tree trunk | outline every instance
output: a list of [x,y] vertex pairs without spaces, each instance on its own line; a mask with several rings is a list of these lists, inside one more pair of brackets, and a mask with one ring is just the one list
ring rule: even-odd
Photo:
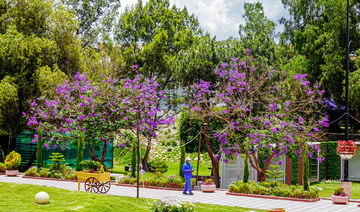
[[0,162],[4,162],[5,158],[4,159],[4,155],[1,144],[0,146]]
[[147,172],[149,171],[148,164],[147,164],[149,156],[151,149],[151,145],[152,141],[151,137],[149,138],[148,139],[146,151],[144,157],[141,162],[142,162],[142,166],[145,171]]
[[275,154],[276,153],[272,153],[268,160],[267,161],[262,169],[260,167],[259,160],[260,160],[258,155],[257,158],[255,153],[251,153],[253,154],[249,155],[249,158],[248,158],[252,167],[256,170],[259,176],[261,182],[265,182],[266,179],[265,176],[266,171],[269,166],[272,159]]
[[209,131],[208,126],[209,118],[207,115],[205,122],[206,123],[205,128],[205,134],[206,148],[211,160],[213,168],[214,176],[214,182],[217,188],[221,187],[220,186],[219,170],[218,161],[214,156],[211,151],[209,143]]
[[263,169],[261,172],[257,172],[259,173],[259,177],[261,182],[265,182],[266,181],[265,174],[266,169],[264,172]]
[[107,144],[105,143],[104,145],[102,154],[100,159],[99,159],[94,155],[93,150],[88,142],[86,142],[87,147],[88,146],[90,153],[90,155],[93,161],[97,161],[101,163],[104,167],[104,171],[108,172],[109,170],[104,163],[104,159],[106,154]]

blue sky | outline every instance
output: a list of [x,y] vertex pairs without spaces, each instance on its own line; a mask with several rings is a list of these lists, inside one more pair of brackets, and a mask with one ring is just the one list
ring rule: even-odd
[[[187,7],[188,11],[198,17],[202,29],[203,29],[211,34],[211,36],[216,36],[217,40],[224,40],[231,36],[238,38],[238,30],[239,24],[244,24],[245,22],[243,17],[244,11],[243,7],[245,2],[261,2],[264,8],[265,14],[269,19],[275,22],[276,26],[276,31],[282,31],[283,27],[279,24],[278,20],[282,17],[288,18],[289,16],[287,11],[283,7],[281,0],[257,0],[259,1],[251,0],[170,0],[171,4],[174,4],[181,8],[185,6]],[[125,9],[125,7],[136,3],[138,0],[121,0],[121,11]],[[144,0],[144,3],[148,1]]]

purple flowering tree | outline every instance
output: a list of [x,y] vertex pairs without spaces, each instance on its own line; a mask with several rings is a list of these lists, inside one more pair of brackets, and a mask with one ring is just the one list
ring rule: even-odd
[[[270,68],[248,55],[244,60],[233,59],[231,64],[222,63],[215,72],[219,81],[213,86],[209,82],[201,81],[191,87],[193,92],[187,108],[191,114],[208,118],[215,117],[223,122],[224,126],[223,131],[214,134],[221,143],[222,151],[228,155],[235,151],[236,155],[241,152],[248,151],[250,165],[257,171],[261,181],[265,181],[265,173],[271,162],[284,154],[293,151],[301,157],[313,151],[320,151],[316,145],[307,145],[313,141],[319,141],[324,134],[324,129],[327,125],[327,118],[322,115],[322,91],[316,83],[312,88],[306,79],[306,75],[292,74],[274,70]],[[211,86],[217,87],[213,91],[209,90]],[[265,158],[263,167],[261,167],[262,158]]]
[[[159,83],[152,79],[143,81],[138,74],[134,79],[125,79],[125,83],[123,88],[126,90],[126,96],[123,101],[127,113],[124,119],[126,128],[137,134],[139,139],[140,134],[146,138],[147,144],[146,150],[144,158],[140,158],[140,154],[138,154],[139,159],[142,163],[144,170],[148,170],[147,162],[151,148],[151,143],[152,139],[157,137],[156,133],[160,125],[170,125],[174,124],[174,117],[166,117],[164,112],[160,106],[162,101],[164,101],[167,97],[164,93],[164,91],[159,89],[160,85]],[[138,67],[132,67],[136,69]]]
[[[47,139],[44,145],[47,148],[60,148],[63,150],[76,142],[80,139],[84,137],[85,144],[89,149],[92,160],[104,163],[107,146],[117,135],[121,135],[121,129],[130,129],[140,133],[147,137],[156,137],[155,132],[159,125],[172,123],[174,122],[172,118],[165,120],[155,118],[161,112],[161,108],[156,107],[157,103],[166,97],[163,91],[157,92],[158,84],[152,80],[148,82],[142,82],[139,74],[133,79],[115,79],[101,75],[102,79],[98,82],[90,81],[86,74],[77,73],[74,77],[74,81],[70,82],[65,81],[62,85],[59,85],[54,96],[50,97],[43,96],[34,100],[30,104],[30,111],[27,115],[28,119],[28,126],[36,130],[41,126],[42,130],[46,133]],[[104,147],[100,157],[96,157],[94,153],[94,149],[100,146]],[[34,142],[36,142],[38,135],[34,135]]]
[[[99,82],[92,82],[84,75],[79,73],[74,76],[74,81],[70,82],[64,81],[63,85],[59,85],[54,96],[48,98],[43,96],[34,100],[30,103],[30,111],[28,115],[28,127],[38,130],[39,124],[48,137],[44,145],[47,149],[54,148],[59,148],[63,150],[73,144],[84,135],[85,141],[85,145],[89,148],[92,159],[103,163],[105,156],[107,147],[109,143],[113,138],[117,128],[122,125],[121,119],[122,113],[115,108],[117,108],[116,99],[122,99],[122,93],[117,89],[115,85],[117,81],[111,78],[103,80]],[[98,158],[94,155],[94,148],[103,147],[102,155]],[[34,138],[39,136],[35,134]],[[35,138],[32,142],[36,142]]]

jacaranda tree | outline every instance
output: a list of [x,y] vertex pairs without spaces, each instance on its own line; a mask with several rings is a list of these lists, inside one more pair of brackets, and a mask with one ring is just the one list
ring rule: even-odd
[[[231,64],[222,63],[215,72],[219,81],[214,85],[202,80],[191,87],[193,94],[187,106],[188,111],[195,116],[215,117],[223,122],[225,128],[220,132],[213,134],[221,144],[223,152],[229,155],[233,152],[237,155],[248,147],[249,161],[252,167],[257,171],[261,181],[265,181],[265,173],[269,165],[282,155],[292,150],[302,158],[307,151],[310,155],[314,151],[320,151],[316,145],[309,145],[309,142],[318,141],[324,134],[324,129],[327,125],[327,118],[322,115],[322,91],[317,83],[312,87],[306,79],[306,75],[290,75],[282,71],[277,71],[263,64],[255,58],[251,57],[249,53],[241,60],[237,58],[232,60]],[[210,86],[216,86],[215,90],[210,91]],[[263,167],[261,158],[265,158]]]
[[[74,77],[74,81],[70,82],[64,81],[63,85],[59,85],[54,96],[50,97],[43,96],[34,100],[30,104],[30,112],[24,115],[28,117],[28,126],[37,130],[39,125],[45,133],[46,131],[47,139],[44,145],[48,148],[60,148],[63,150],[73,144],[78,140],[84,138],[85,144],[89,149],[92,159],[103,163],[105,157],[107,146],[117,135],[121,135],[120,129],[135,129],[148,136],[157,136],[153,132],[159,125],[173,122],[172,119],[155,121],[154,116],[161,112],[161,109],[154,106],[153,102],[160,101],[164,98],[163,91],[155,92],[158,85],[155,81],[143,82],[138,74],[134,79],[128,79],[122,80],[104,76],[97,82],[90,81],[85,74],[77,73]],[[100,146],[103,148],[102,154],[99,158],[95,156],[94,149]]]

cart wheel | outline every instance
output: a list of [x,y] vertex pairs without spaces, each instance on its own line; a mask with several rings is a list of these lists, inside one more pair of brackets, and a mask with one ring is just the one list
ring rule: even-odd
[[110,189],[111,185],[110,181],[106,181],[108,182],[101,183],[99,186],[99,192],[103,194],[107,193]]
[[85,182],[85,191],[93,193],[97,193],[98,191],[98,186],[99,184],[97,179],[93,177],[89,177]]

